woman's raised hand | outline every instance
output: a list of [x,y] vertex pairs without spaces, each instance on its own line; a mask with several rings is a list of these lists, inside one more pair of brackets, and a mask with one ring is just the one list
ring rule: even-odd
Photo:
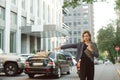
[[54,50],[58,50],[62,47],[60,46],[55,48],[54,49]]

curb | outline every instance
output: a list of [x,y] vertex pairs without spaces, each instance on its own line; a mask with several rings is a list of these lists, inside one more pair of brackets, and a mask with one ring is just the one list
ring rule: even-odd
[[[115,66],[116,68],[117,73],[120,79],[120,71],[117,66]],[[116,64],[115,63],[115,65],[116,65]]]

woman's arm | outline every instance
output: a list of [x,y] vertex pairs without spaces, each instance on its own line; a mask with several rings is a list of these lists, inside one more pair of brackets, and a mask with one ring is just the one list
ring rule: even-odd
[[68,44],[67,45],[63,45],[59,48],[63,49],[72,48],[77,48],[77,44]]
[[62,49],[73,48],[77,48],[77,44],[66,44],[68,45],[63,45],[56,48],[55,49],[55,50]]

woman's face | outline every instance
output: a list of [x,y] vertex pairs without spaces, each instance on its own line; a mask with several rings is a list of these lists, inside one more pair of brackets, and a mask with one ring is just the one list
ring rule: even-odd
[[89,42],[90,41],[90,37],[88,33],[85,33],[83,36],[84,43],[85,42]]

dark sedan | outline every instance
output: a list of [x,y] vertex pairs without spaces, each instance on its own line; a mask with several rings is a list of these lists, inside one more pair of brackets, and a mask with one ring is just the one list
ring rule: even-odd
[[25,73],[28,74],[29,78],[33,78],[34,76],[34,75],[38,74],[53,75],[55,75],[58,79],[61,75],[61,73],[66,72],[68,74],[70,74],[70,66],[68,61],[65,56],[66,55],[64,55],[60,52],[51,52],[47,55],[44,55],[44,57],[42,53],[40,53],[37,57],[35,56],[28,58],[25,63]]

